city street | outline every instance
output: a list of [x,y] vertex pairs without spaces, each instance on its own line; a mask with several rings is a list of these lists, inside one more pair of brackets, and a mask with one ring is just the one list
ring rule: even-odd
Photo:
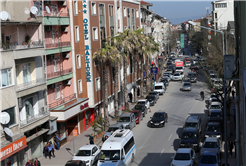
[[[206,85],[198,79],[197,83],[193,83],[192,91],[181,91],[183,83],[179,81],[170,81],[169,86],[164,96],[160,96],[160,98],[155,106],[151,107],[151,111],[138,126],[132,130],[134,134],[136,143],[137,151],[134,162],[130,166],[145,165],[151,165],[155,166],[160,165],[164,166],[170,165],[172,160],[171,158],[179,147],[179,142],[180,140],[178,136],[182,131],[182,128],[186,119],[190,115],[196,115],[200,116],[202,120],[202,124],[204,124],[206,120],[207,116],[204,116],[204,110],[206,110],[205,104],[205,100],[208,99],[208,95],[206,96],[204,101],[200,101],[200,91],[206,89]],[[168,113],[168,123],[166,127],[160,128],[152,128],[148,127],[149,120],[153,113],[159,111],[164,111]],[[185,66],[185,72],[186,76],[190,70]]]

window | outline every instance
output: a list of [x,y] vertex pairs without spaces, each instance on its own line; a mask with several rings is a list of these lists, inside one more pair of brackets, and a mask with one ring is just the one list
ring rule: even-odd
[[109,16],[113,16],[113,6],[111,4],[109,7]]
[[139,18],[139,12],[137,8],[136,11],[136,17]]
[[97,59],[96,58],[94,62],[96,63],[93,65],[98,66],[100,62],[98,59]]
[[22,65],[23,75],[23,82],[26,83],[31,81],[31,74],[30,63],[26,64],[24,64]]
[[54,61],[54,72],[56,72],[60,71],[60,58],[55,58]]
[[127,26],[124,27],[126,31],[127,27]]
[[227,8],[227,3],[219,3],[214,6],[217,8]]
[[101,16],[105,15],[104,14],[104,4],[99,4],[99,11]]
[[94,2],[92,2],[92,15],[96,15],[96,3]]
[[79,42],[80,41],[79,34],[79,26],[75,26],[75,38],[76,42]]
[[93,28],[93,38],[94,42],[96,40],[98,40],[98,28],[94,27]]
[[56,44],[56,31],[54,30],[52,30],[52,44]]
[[42,2],[34,2],[34,6],[37,7],[38,11],[36,15],[39,16],[43,15],[42,14]]
[[96,79],[96,91],[100,90],[100,77],[99,77],[97,78]]
[[134,140],[133,136],[125,145],[124,148],[125,154],[126,154],[131,150],[135,143]]
[[77,68],[81,68],[81,57],[79,53],[77,56],[76,54],[77,64]]
[[77,0],[74,0],[74,15],[78,15],[78,4]]
[[79,79],[78,84],[79,93],[82,93],[82,80],[80,80]]
[[215,18],[217,18],[217,13],[215,13]]
[[127,75],[131,74],[130,73],[130,70],[128,69],[130,69],[128,64],[127,69]]
[[61,93],[62,89],[62,84],[61,83],[59,84],[55,84],[56,88],[55,86],[56,92],[56,99],[60,98],[61,96],[62,98],[62,91]]
[[32,97],[27,99],[26,98],[24,105],[25,105],[26,113],[26,119],[29,119],[30,116],[30,118],[34,117],[34,114],[33,105],[34,107],[33,102],[33,98]]
[[1,71],[1,87],[4,87],[12,85],[12,74],[11,69],[4,69],[2,70]]
[[128,16],[126,14],[126,8],[124,6],[124,17]]
[[[111,36],[114,36],[114,27],[112,27],[110,28],[111,32]],[[113,41],[113,39],[111,40]],[[111,43],[113,44],[113,42]]]
[[139,29],[139,26],[137,26],[137,29]]
[[10,116],[10,122],[7,124],[10,126],[16,123],[15,109],[14,107],[1,111],[3,112],[7,112]]
[[133,8],[132,10],[132,18],[136,17],[135,16],[135,13]]

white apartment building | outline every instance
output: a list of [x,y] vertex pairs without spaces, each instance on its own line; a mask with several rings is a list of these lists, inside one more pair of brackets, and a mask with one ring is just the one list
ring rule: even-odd
[[227,29],[228,21],[234,21],[234,1],[232,0],[221,0],[217,1],[214,1],[211,3],[213,8],[212,15],[213,22],[216,29],[221,30],[225,30]]

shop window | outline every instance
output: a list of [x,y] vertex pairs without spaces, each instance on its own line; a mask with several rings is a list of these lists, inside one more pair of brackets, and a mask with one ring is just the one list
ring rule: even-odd
[[10,122],[7,124],[10,126],[16,124],[16,120],[15,111],[15,107],[13,107],[6,110],[1,111],[3,112],[7,112],[10,116]]

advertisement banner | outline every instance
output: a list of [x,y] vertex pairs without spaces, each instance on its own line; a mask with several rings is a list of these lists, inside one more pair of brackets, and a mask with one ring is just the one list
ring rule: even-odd
[[151,74],[158,74],[158,68],[156,67],[152,67],[151,70]]
[[180,47],[183,48],[184,48],[184,34],[181,34],[180,37]]

